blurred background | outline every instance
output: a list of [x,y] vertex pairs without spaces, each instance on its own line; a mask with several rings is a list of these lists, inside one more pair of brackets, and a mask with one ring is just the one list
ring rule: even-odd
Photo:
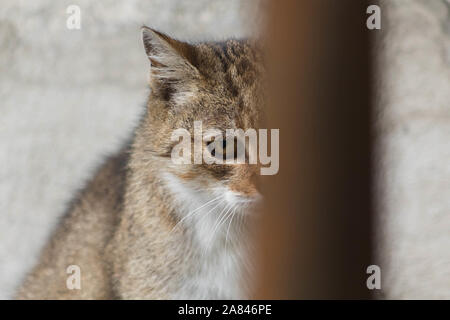
[[[0,299],[9,299],[25,273],[32,265],[75,190],[79,188],[106,155],[115,151],[133,130],[146,102],[149,63],[142,49],[139,28],[143,23],[181,39],[192,40],[221,39],[254,35],[260,22],[261,0],[176,0],[28,1],[2,0],[0,14]],[[376,158],[377,171],[376,178],[376,258],[373,262],[382,268],[382,298],[450,298],[450,9],[450,2],[445,0],[397,0],[381,1],[382,27],[377,33],[376,60],[377,66],[375,116],[378,139]],[[74,4],[81,8],[81,30],[66,29],[67,7]]]

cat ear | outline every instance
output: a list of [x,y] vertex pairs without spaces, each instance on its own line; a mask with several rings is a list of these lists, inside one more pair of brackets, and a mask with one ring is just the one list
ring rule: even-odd
[[151,73],[152,79],[168,83],[175,82],[179,82],[183,80],[191,79],[196,77],[200,74],[195,66],[196,62],[196,54],[195,49],[192,45],[173,39],[162,33],[144,26],[142,28],[142,37],[145,50],[148,57],[151,63]]

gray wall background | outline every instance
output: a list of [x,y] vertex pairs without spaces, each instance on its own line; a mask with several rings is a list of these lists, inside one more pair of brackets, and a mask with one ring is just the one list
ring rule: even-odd
[[[141,47],[139,27],[144,23],[183,39],[219,39],[250,34],[255,25],[254,0],[143,0],[61,1],[39,0],[31,1],[3,0],[0,9],[0,299],[9,298],[25,273],[30,268],[73,193],[83,183],[105,155],[115,151],[132,130],[145,103],[147,92],[148,62]],[[381,266],[383,292],[387,298],[450,298],[450,67],[449,12],[444,0],[396,0],[383,2],[383,22],[379,47],[381,72],[379,82],[377,124],[380,133],[378,191],[381,214],[378,223],[378,257],[374,263]],[[66,29],[66,7],[75,3],[81,7],[82,29],[73,31]]]
[[377,123],[380,136],[378,155],[379,172],[377,193],[379,206],[378,235],[378,259],[382,273],[382,287],[387,298],[450,298],[450,69],[450,0],[385,0],[382,7],[384,19],[378,51],[380,58],[378,85]]

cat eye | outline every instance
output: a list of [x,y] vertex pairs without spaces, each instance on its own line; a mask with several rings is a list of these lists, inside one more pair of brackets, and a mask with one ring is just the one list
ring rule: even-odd
[[[216,143],[216,141],[212,141],[207,144],[207,148],[211,155],[216,158],[219,159],[226,160],[227,151],[228,152],[233,152],[233,158],[237,160],[238,152],[238,144],[240,143],[238,139],[234,137],[234,143],[228,143],[227,145],[227,139],[222,139]],[[230,149],[233,148],[233,150]]]
[[208,143],[207,148],[213,157],[220,159],[224,159],[226,158],[227,146],[227,142],[224,138],[223,141],[221,138],[221,141],[212,141]]

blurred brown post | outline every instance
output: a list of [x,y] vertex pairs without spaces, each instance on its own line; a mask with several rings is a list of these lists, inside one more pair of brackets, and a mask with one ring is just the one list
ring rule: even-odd
[[370,128],[371,96],[370,31],[366,27],[366,9],[369,4],[362,0],[310,0],[306,1],[290,0],[280,1],[272,0],[268,9],[269,18],[267,31],[270,91],[266,128],[280,128],[280,166],[278,175],[263,177],[263,192],[266,198],[265,211],[258,243],[260,247],[258,283],[254,298],[267,299],[301,299],[370,298],[370,292],[366,286],[366,269],[371,261],[371,213],[371,132]]

